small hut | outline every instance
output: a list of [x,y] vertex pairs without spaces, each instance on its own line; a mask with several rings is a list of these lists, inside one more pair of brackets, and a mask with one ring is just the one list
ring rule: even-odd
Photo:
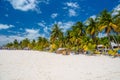
[[70,50],[66,48],[58,48],[56,51],[57,54],[70,55]]

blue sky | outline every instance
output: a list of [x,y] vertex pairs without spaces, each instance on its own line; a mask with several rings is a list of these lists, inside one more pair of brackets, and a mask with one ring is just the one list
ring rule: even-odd
[[0,0],[0,45],[2,45],[6,43],[6,42],[10,42],[14,40],[14,39],[18,39],[19,41],[25,38],[33,39],[37,39],[37,37],[41,36],[49,38],[51,27],[52,27],[54,23],[58,23],[61,29],[62,27],[64,30],[65,31],[71,27],[75,22],[80,21],[84,22],[87,18],[92,17],[94,18],[96,15],[100,13],[103,9],[108,9],[106,10],[110,11],[114,10],[114,14],[116,14],[115,10],[116,11],[119,11],[120,9],[120,0]]

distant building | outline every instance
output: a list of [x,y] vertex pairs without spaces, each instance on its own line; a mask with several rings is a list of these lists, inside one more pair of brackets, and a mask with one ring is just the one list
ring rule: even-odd
[[120,47],[120,44],[117,44],[113,42],[111,42],[111,45],[112,49]]
[[70,51],[71,52],[69,49],[65,48],[58,48],[56,51],[57,54],[70,55]]

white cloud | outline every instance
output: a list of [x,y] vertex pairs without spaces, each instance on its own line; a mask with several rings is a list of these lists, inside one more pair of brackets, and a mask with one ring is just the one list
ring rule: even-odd
[[69,9],[69,15],[70,17],[75,16],[77,16],[77,14],[75,10],[73,9]]
[[41,27],[45,27],[46,25],[45,21],[42,21],[37,24]]
[[63,7],[64,10],[65,8],[65,10],[69,8],[65,7]]
[[20,36],[14,35],[10,36],[0,35],[0,46],[5,45],[7,43],[12,42],[16,39],[19,41],[24,39],[25,38]]
[[88,19],[91,18],[94,20],[95,20],[97,16],[95,15],[93,15],[91,16],[83,22],[87,27],[90,23]]
[[96,15],[93,15],[89,17],[92,18],[94,21],[96,19]]
[[5,17],[8,17],[8,14],[5,14]]
[[0,31],[2,29],[6,29],[14,27],[13,25],[1,24],[0,25]]
[[51,0],[37,0],[40,2],[47,4],[49,4],[49,1]]
[[79,4],[76,2],[66,2],[66,4],[68,7],[75,8],[79,8]]
[[19,34],[20,35],[21,34],[22,36],[23,33],[16,31],[11,30],[7,30],[8,33]]
[[38,8],[38,4],[42,2],[48,4],[49,0],[6,0],[9,1],[13,8],[17,10],[26,11],[33,10],[31,11],[36,11],[40,13],[40,10]]
[[26,30],[26,35],[24,37],[31,39],[35,39],[40,36],[39,31],[39,29],[26,29],[25,32]]
[[51,16],[52,19],[53,17],[53,19],[57,17],[59,15],[57,13],[53,13]]
[[14,9],[17,9],[22,11],[35,10],[37,6],[37,0],[7,0],[10,2]]
[[50,28],[48,28],[47,26],[43,28],[44,32],[47,34],[49,34]]
[[10,42],[13,42],[16,38],[19,42],[20,41],[24,39],[27,38],[31,40],[36,39],[40,36],[45,37],[47,35],[43,34],[40,34],[39,31],[41,30],[37,29],[25,29],[25,32],[22,33],[22,35],[19,35],[19,32],[17,35],[17,33],[14,35],[8,35],[10,36],[4,35],[0,35],[0,46]]
[[118,5],[114,8],[114,11],[120,11],[120,4]]
[[37,24],[41,27],[42,27],[43,31],[47,34],[49,34],[50,29],[48,25],[47,26],[45,21],[42,21]]
[[63,32],[66,32],[66,30],[70,29],[72,25],[73,27],[74,23],[73,21],[63,22],[59,21],[58,23],[59,27],[63,29]]
[[39,32],[39,30],[30,29],[26,29],[27,34],[28,33],[30,33],[34,34]]
[[76,2],[68,2],[64,3],[65,5],[66,6],[62,8],[68,11],[69,18],[70,17],[77,16],[77,11],[75,10],[78,10],[80,8],[78,3]]
[[113,10],[112,16],[114,16],[118,14],[120,10],[120,4],[116,6]]
[[88,20],[87,20],[83,22],[84,24],[84,25],[88,26],[90,24]]

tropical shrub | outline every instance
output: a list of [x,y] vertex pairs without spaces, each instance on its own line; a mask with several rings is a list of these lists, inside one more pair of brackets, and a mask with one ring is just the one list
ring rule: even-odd
[[94,54],[101,54],[100,51],[96,51],[98,50],[94,51]]
[[108,55],[113,56],[115,56],[117,54],[117,50],[109,50],[108,53]]

